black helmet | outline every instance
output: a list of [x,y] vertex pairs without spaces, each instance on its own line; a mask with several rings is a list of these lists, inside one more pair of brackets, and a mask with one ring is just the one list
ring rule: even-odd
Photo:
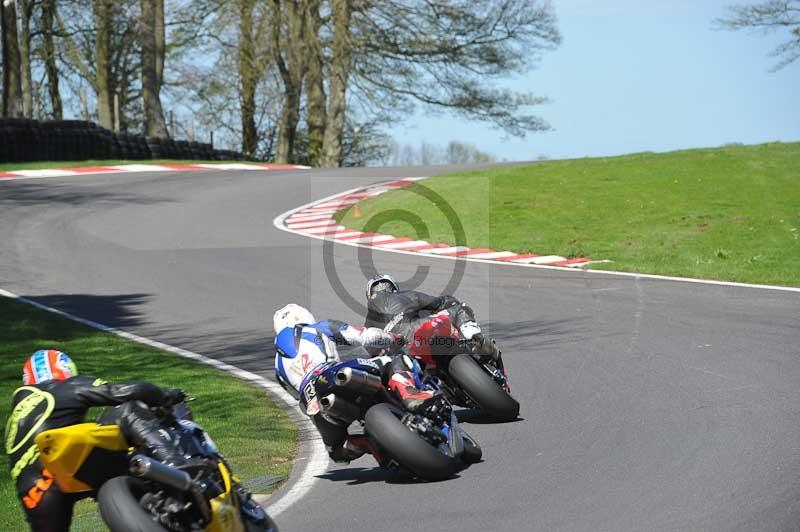
[[378,292],[385,291],[395,292],[399,290],[399,288],[397,284],[391,276],[387,274],[380,274],[371,278],[367,281],[366,294],[367,299],[372,299]]

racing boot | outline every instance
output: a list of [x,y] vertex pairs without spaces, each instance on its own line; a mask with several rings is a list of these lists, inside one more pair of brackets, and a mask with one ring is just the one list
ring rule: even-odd
[[388,382],[388,388],[395,393],[407,410],[411,412],[415,412],[427,401],[434,397],[434,392],[429,390],[421,390],[417,388],[411,371],[398,371],[392,374]]
[[352,456],[351,461],[366,454],[372,454],[380,463],[381,459],[376,450],[366,436],[355,434],[353,435],[349,435],[344,445],[345,450]]
[[490,359],[496,363],[500,362],[501,353],[494,339],[492,338],[486,338],[482,333],[478,333],[472,336],[473,352],[479,359]]
[[332,460],[337,463],[348,463],[359,458],[370,451],[368,442],[364,436],[349,435],[343,445],[335,447],[328,448],[329,455]]

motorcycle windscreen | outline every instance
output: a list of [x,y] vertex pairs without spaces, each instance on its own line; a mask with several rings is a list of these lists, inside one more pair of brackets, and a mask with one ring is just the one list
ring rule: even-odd
[[38,435],[35,440],[40,452],[40,461],[53,475],[56,483],[61,491],[65,493],[83,492],[97,489],[104,480],[125,473],[127,466],[127,452],[129,447],[117,425],[98,425],[94,423],[86,423],[45,431]]

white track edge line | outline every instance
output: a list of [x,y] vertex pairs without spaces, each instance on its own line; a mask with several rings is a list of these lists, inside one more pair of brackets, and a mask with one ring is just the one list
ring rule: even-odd
[[[0,289],[0,296],[16,300],[98,330],[112,334],[130,341],[151,347],[225,371],[239,378],[264,388],[271,397],[284,403],[288,410],[297,409],[297,401],[278,384],[253,373],[215,359],[203,355],[95,322],[37,302],[31,299]],[[329,464],[327,452],[320,439],[307,440],[309,454],[301,470],[292,482],[291,475],[287,484],[288,488],[273,499],[268,499],[264,505],[273,518],[284,511],[310,491],[319,476],[327,471]],[[311,421],[301,414],[300,416],[290,416],[297,426],[298,431],[303,430],[316,434],[316,429]],[[294,466],[299,465],[296,460]],[[298,452],[298,458],[302,452]]]
[[[792,292],[800,294],[800,288],[775,285],[765,285],[701,279],[686,277],[680,277],[602,270],[564,266],[557,266],[517,263],[487,259],[480,259],[467,256],[455,256],[427,254],[399,249],[394,249],[378,246],[372,246],[344,241],[334,240],[337,244],[355,247],[365,247],[388,253],[395,253],[447,260],[463,260],[480,263],[514,267],[592,273],[611,276],[628,277],[636,279],[648,279],[700,284]],[[284,220],[296,212],[304,209],[311,208],[316,204],[374,186],[381,186],[380,182],[373,185],[368,185],[354,188],[310,202],[278,215],[273,220],[273,224],[277,229],[305,237],[321,240],[328,240],[324,237],[305,233],[290,229],[284,225]],[[415,178],[415,180],[425,179],[425,177]]]
[[[261,171],[271,171],[307,170],[313,167],[298,165],[291,165],[287,168],[270,168],[266,166],[253,165],[249,168],[224,168],[227,164],[208,165],[187,163],[186,166],[196,166],[196,169],[188,169],[172,168],[160,165],[133,164],[125,165],[112,165],[101,171],[85,172],[78,171],[68,168],[41,169],[0,171],[0,173],[15,174],[9,177],[0,177],[0,182],[22,180],[87,176],[110,175],[132,173],[157,172],[156,173],[213,170],[224,170]],[[17,172],[27,172],[50,171],[62,173],[51,173],[40,175],[31,175],[17,174]],[[129,167],[148,166],[153,167],[146,169]],[[79,170],[86,167],[74,167]],[[181,164],[179,163],[166,163],[170,164]]]

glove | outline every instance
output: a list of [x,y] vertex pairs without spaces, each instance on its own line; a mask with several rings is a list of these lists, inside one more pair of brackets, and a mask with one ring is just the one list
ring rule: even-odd
[[184,391],[178,388],[167,388],[163,390],[165,399],[165,406],[171,406],[182,402],[186,399],[187,395]]

